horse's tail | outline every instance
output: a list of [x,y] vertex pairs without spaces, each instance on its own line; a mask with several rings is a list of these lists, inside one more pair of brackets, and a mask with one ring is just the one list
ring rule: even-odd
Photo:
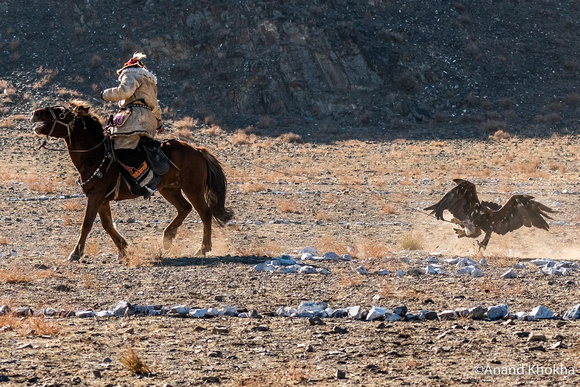
[[212,215],[219,225],[222,226],[233,217],[233,212],[225,206],[227,186],[227,180],[220,162],[217,159],[210,151],[204,148],[197,149],[201,152],[207,164],[207,175],[205,199],[212,212]]

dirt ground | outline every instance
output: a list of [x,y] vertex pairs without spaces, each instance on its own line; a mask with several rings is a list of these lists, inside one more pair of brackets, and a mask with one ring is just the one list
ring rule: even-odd
[[[547,276],[532,265],[518,271],[519,277],[510,280],[499,277],[515,263],[538,258],[573,260],[580,258],[578,195],[580,177],[579,136],[555,136],[540,138],[506,138],[449,140],[400,138],[379,134],[368,140],[351,139],[328,141],[303,132],[293,137],[272,138],[244,132],[229,135],[201,124],[190,131],[170,131],[167,136],[179,136],[211,149],[223,163],[229,180],[228,204],[235,212],[235,223],[214,231],[214,250],[205,258],[192,257],[202,239],[198,215],[189,215],[171,251],[161,252],[161,232],[175,210],[159,196],[113,204],[117,227],[132,244],[129,262],[118,262],[114,245],[97,222],[88,240],[87,257],[73,264],[65,261],[77,238],[85,202],[67,153],[37,149],[41,140],[32,134],[31,125],[23,118],[1,132],[0,245],[0,305],[71,311],[111,309],[120,300],[139,305],[210,307],[234,306],[259,312],[260,318],[219,317],[208,319],[133,316],[120,318],[30,317],[0,316],[0,382],[9,385],[251,385],[474,385],[577,384],[576,368],[580,370],[580,336],[577,322],[559,320],[495,322],[474,320],[375,322],[323,318],[322,326],[305,318],[284,318],[273,315],[280,306],[297,307],[301,301],[326,301],[331,308],[406,305],[411,313],[507,303],[513,313],[544,305],[559,314],[580,302],[577,270],[570,276]],[[485,254],[489,264],[481,278],[455,274],[455,268],[443,265],[446,275],[395,276],[361,275],[354,270],[361,265],[370,271],[424,268],[430,255],[442,259],[457,257],[479,258],[474,240],[456,239],[451,224],[437,221],[420,210],[436,201],[454,185],[451,178],[467,178],[478,185],[480,199],[507,201],[513,193],[524,193],[557,210],[549,230],[522,229],[504,236],[494,235]],[[255,264],[286,254],[296,257],[305,246],[352,256],[351,262],[316,262],[330,274],[275,274],[253,271]],[[134,374],[122,362],[132,350],[151,369],[149,374]],[[62,149],[62,144],[53,139],[47,147]],[[527,341],[533,334],[543,334],[539,341]]]

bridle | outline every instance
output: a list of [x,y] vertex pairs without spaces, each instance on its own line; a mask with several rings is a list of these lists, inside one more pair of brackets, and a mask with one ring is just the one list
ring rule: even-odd
[[[65,141],[70,140],[71,135],[74,128],[73,126],[75,121],[78,119],[78,115],[74,111],[70,110],[63,106],[55,106],[46,108],[50,113],[52,117],[52,124],[51,128],[46,136],[46,138],[40,146],[39,149],[45,148],[45,149],[53,151],[66,151],[76,153],[83,153],[90,152],[98,148],[106,141],[107,137],[105,136],[103,140],[95,146],[91,148],[86,150],[80,149],[81,150],[67,149],[68,150],[46,148],[49,139],[55,129],[57,124],[61,124],[67,128],[67,136],[63,138]],[[57,116],[55,113],[54,108],[58,108],[56,107],[63,108],[63,112],[60,113],[57,120]],[[67,123],[62,120],[70,113],[73,117],[73,119]],[[84,128],[86,131],[86,123],[81,119]]]
[[[75,150],[70,148],[66,150],[46,148],[46,145],[50,137],[54,131],[57,124],[61,124],[67,128],[67,135],[64,139],[70,147],[71,141],[71,135],[74,128],[74,122],[79,118],[75,111],[68,109],[63,106],[55,106],[46,108],[50,113],[52,117],[52,124],[51,128],[46,136],[46,138],[39,149],[44,148],[48,150],[61,151],[65,151],[77,153],[85,153],[90,152],[99,148],[107,141],[108,137],[104,136],[103,140],[93,147],[89,149],[81,149]],[[112,161],[112,153],[105,148],[104,156],[98,167],[95,170],[88,179],[82,181],[80,175],[77,181],[77,185],[83,186],[96,177],[97,178],[102,178],[103,174],[101,170],[108,158]],[[69,123],[62,121],[70,113],[73,117]],[[63,108],[63,111],[57,116],[54,109],[54,108]],[[85,131],[87,128],[85,121],[81,119]]]

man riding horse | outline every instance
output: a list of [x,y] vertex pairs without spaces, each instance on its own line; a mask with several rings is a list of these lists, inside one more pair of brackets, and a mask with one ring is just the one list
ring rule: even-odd
[[147,56],[141,53],[135,53],[132,58],[117,71],[119,86],[101,91],[101,98],[106,101],[118,102],[120,110],[113,119],[110,129],[114,144],[114,151],[115,157],[122,166],[121,170],[131,186],[131,191],[136,195],[143,195],[146,199],[153,194],[162,174],[166,172],[169,167],[166,157],[160,149],[159,143],[153,140],[157,132],[161,131],[162,125],[161,112],[157,99],[157,77],[147,69],[141,60]]

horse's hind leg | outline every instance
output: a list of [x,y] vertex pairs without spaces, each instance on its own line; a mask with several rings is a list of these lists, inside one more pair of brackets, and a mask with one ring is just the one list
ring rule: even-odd
[[191,202],[198,213],[202,221],[203,225],[203,237],[201,247],[197,251],[195,255],[198,256],[203,256],[212,249],[211,235],[212,231],[212,212],[205,200],[205,197],[203,191],[195,191],[194,193],[184,190],[185,193],[190,202]]
[[178,213],[171,222],[164,230],[163,237],[163,248],[166,250],[170,248],[173,240],[177,234],[177,230],[184,220],[192,210],[192,205],[185,199],[181,193],[181,189],[177,188],[164,188],[159,191],[162,196],[177,209]]
[[108,201],[103,203],[99,209],[98,213],[101,220],[102,225],[104,229],[111,237],[118,249],[119,254],[119,258],[125,257],[128,244],[124,238],[119,233],[114,225],[111,213],[110,204]]

